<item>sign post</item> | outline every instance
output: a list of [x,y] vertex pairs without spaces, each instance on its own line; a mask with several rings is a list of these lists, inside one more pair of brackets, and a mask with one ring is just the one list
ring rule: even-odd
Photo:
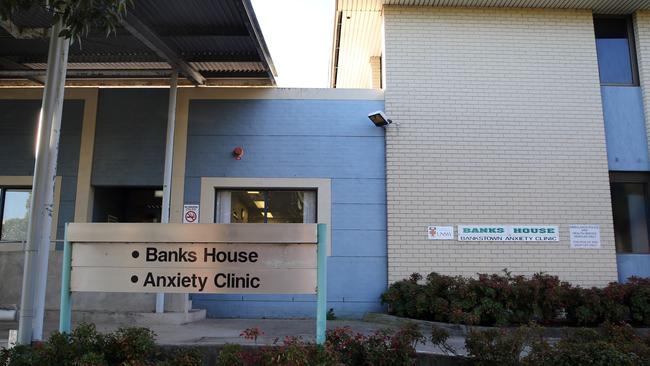
[[173,224],[95,224],[66,224],[63,259],[60,320],[60,332],[69,332],[71,317],[71,292],[198,293],[261,294],[317,294],[316,337],[318,345],[324,343],[326,326],[327,229],[325,224],[197,224],[193,225]]

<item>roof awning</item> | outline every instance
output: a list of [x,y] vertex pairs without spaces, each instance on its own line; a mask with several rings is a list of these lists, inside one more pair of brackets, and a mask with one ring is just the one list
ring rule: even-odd
[[[92,33],[70,46],[67,79],[68,85],[167,85],[167,80],[174,68],[186,79],[178,83],[189,85],[275,85],[275,69],[251,4],[249,0],[138,0],[127,15],[115,34]],[[49,39],[48,34],[51,18],[44,9],[35,8],[30,11],[18,14],[9,21],[0,21],[0,86],[18,86],[35,85],[43,80],[46,68]]]

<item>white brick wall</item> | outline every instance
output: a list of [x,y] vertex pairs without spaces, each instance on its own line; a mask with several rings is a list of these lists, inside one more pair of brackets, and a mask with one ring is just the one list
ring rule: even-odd
[[[386,112],[398,125],[387,128],[388,242],[389,281],[396,281],[414,272],[427,273],[431,271],[456,275],[473,275],[478,272],[495,273],[506,267],[516,273],[529,274],[542,270],[582,285],[603,285],[617,278],[607,160],[592,16],[591,12],[575,10],[477,9],[390,6],[385,9]],[[432,225],[476,224],[551,224],[560,226],[560,241],[552,244],[532,243],[433,241],[426,240],[426,226]],[[571,250],[568,224],[600,224],[602,250]]]
[[[637,57],[639,76],[639,80],[643,96],[645,116],[650,116],[650,30],[650,11],[637,11],[634,16],[634,29]],[[650,130],[649,119],[646,117],[646,132],[648,135],[648,141],[650,141]]]

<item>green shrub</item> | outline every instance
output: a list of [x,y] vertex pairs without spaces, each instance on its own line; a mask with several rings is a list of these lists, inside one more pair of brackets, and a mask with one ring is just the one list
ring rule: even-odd
[[479,331],[471,330],[466,339],[466,348],[469,356],[473,358],[479,366],[497,365],[502,366],[515,366],[520,365],[520,359],[524,350],[532,344],[535,338],[541,337],[541,330],[536,327],[523,326],[514,330],[502,329],[495,329],[484,331]]
[[470,325],[501,326],[526,324],[534,322],[546,325],[551,324],[575,326],[598,325],[604,322],[629,322],[636,325],[650,326],[650,279],[631,278],[627,284],[611,283],[604,288],[583,288],[560,281],[556,276],[538,273],[529,278],[522,276],[514,276],[505,269],[502,275],[479,274],[477,278],[452,277],[433,273],[429,274],[424,281],[421,275],[413,274],[408,279],[391,284],[381,298],[383,304],[388,304],[390,313],[399,316],[432,321],[459,323]]
[[44,342],[30,346],[18,346],[11,349],[0,350],[0,366],[27,366],[42,365],[75,366],[142,366],[159,365],[192,366],[201,364],[201,355],[195,351],[179,351],[168,355],[156,353],[155,334],[146,328],[122,328],[112,333],[104,334],[99,333],[93,324],[81,324],[70,333],[63,333],[55,332]]
[[607,322],[603,327],[599,330],[580,328],[571,333],[564,336],[557,342],[551,342],[541,337],[541,328],[533,327],[522,327],[512,330],[503,329],[483,331],[471,331],[466,340],[466,348],[474,364],[481,366],[520,366],[575,366],[590,365],[607,366],[611,365],[624,366],[645,366],[650,365],[650,338],[640,338],[629,325],[613,325]]
[[305,366],[309,365],[330,366],[353,365],[399,366],[413,365],[415,361],[415,346],[425,339],[416,324],[410,324],[395,332],[384,330],[380,330],[369,336],[353,332],[349,327],[338,328],[327,331],[325,345],[319,346],[295,337],[286,337],[281,344],[270,347],[261,347],[257,350],[245,349],[237,345],[227,345],[219,352],[217,366],[233,365],[238,366],[274,366],[278,365]]

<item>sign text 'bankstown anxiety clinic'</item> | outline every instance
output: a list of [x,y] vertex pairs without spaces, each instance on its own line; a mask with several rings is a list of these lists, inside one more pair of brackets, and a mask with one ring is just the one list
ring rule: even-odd
[[515,241],[528,242],[559,241],[559,230],[558,226],[533,225],[458,225],[458,241],[506,241],[517,242]]

